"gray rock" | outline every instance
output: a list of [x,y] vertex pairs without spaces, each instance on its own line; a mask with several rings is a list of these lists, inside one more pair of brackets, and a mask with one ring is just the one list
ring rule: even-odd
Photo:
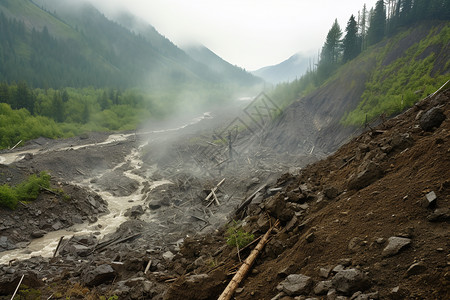
[[362,272],[356,269],[348,269],[339,271],[332,279],[333,286],[336,290],[345,294],[350,295],[357,291],[364,291],[370,287],[370,282],[367,276]]
[[62,223],[58,221],[56,222],[53,224],[52,224],[51,228],[52,226],[52,229],[56,231],[62,229],[63,227]]
[[448,208],[437,208],[431,214],[427,216],[428,221],[433,222],[442,222],[450,220],[450,209]]
[[383,249],[382,253],[383,257],[387,257],[395,255],[401,251],[403,249],[411,244],[411,239],[402,237],[398,237],[394,236],[394,237],[389,237],[387,246]]
[[437,107],[432,108],[426,112],[420,117],[419,124],[422,129],[426,131],[432,131],[434,127],[435,128],[438,128],[446,118],[445,114],[444,114],[442,109]]
[[113,268],[109,265],[108,264],[104,264],[92,269],[90,269],[83,273],[81,279],[84,284],[88,286],[97,286],[104,283],[108,282],[114,279],[116,275],[116,273]]
[[34,238],[38,238],[43,237],[46,233],[46,231],[42,230],[35,230],[37,231],[33,231],[31,234],[31,237]]
[[176,256],[170,251],[167,251],[163,253],[162,256],[165,260],[170,260],[168,261],[174,260],[172,259]]
[[384,173],[380,165],[372,161],[366,161],[358,168],[357,172],[350,177],[348,181],[348,188],[350,189],[359,190],[369,185],[374,182],[378,179],[382,177]]
[[326,280],[328,281],[322,281],[318,282],[316,286],[314,288],[314,293],[317,295],[323,295],[327,294],[327,293],[332,287],[332,281],[330,280]]
[[137,205],[132,207],[131,207],[129,211],[126,213],[130,215],[130,216],[135,218],[145,213],[144,212],[142,205]]
[[421,261],[413,264],[407,269],[406,274],[409,278],[409,276],[418,275],[425,272],[427,268],[424,262]]
[[0,236],[0,251],[8,250],[12,250],[16,248],[15,244],[12,243],[8,238],[9,237],[4,236]]
[[302,274],[291,274],[283,281],[277,286],[277,290],[285,292],[286,294],[290,296],[294,296],[304,294],[308,294],[312,286],[313,282],[311,278]]
[[434,191],[428,192],[425,196],[423,203],[424,203],[424,207],[435,207],[436,203],[437,197]]
[[161,205],[159,201],[154,200],[149,203],[149,208],[153,210],[155,210],[161,208]]

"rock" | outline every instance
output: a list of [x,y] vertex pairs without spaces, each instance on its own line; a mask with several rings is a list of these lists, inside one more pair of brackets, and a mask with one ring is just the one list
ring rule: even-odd
[[445,119],[446,117],[442,109],[437,107],[433,107],[422,115],[420,118],[419,123],[420,127],[425,131],[432,131],[434,127],[435,128],[438,128]]
[[343,265],[339,264],[333,268],[332,270],[335,274],[336,273],[340,271],[345,270],[345,267]]
[[42,230],[35,230],[37,231],[33,231],[31,234],[31,237],[34,238],[38,238],[43,237],[46,233],[46,231]]
[[349,242],[348,245],[348,250],[350,250],[352,252],[357,252],[361,247],[363,240],[361,238],[357,237],[353,237]]
[[209,275],[207,274],[200,274],[196,275],[191,275],[185,280],[188,282],[193,282],[191,283],[197,282],[201,282],[206,280],[209,279]]
[[314,241],[315,237],[315,234],[316,233],[312,232],[306,236],[305,239],[308,243],[310,243]]
[[437,197],[434,191],[431,191],[425,195],[424,202],[424,207],[435,207],[436,203]]
[[427,216],[428,221],[433,222],[442,222],[450,220],[450,209],[448,208],[437,208],[431,214]]
[[318,283],[314,288],[314,293],[317,295],[323,295],[327,294],[327,293],[332,287],[332,281],[330,280],[326,280],[328,281],[322,281],[318,282]]
[[330,273],[332,269],[332,267],[330,266],[326,266],[328,267],[323,267],[319,269],[319,276],[323,278],[328,278]]
[[113,268],[109,265],[108,264],[104,264],[92,269],[91,269],[82,274],[81,281],[82,279],[83,284],[87,285],[88,286],[97,286],[104,283],[108,282],[114,279],[116,275],[116,273]]
[[170,260],[168,261],[174,260],[172,259],[176,256],[170,251],[167,251],[163,253],[162,256],[165,260]]
[[389,299],[396,300],[401,300],[407,298],[409,295],[410,294],[408,290],[399,286],[396,286],[390,291],[389,296],[388,294]]
[[327,186],[329,187],[325,187],[323,191],[324,195],[329,199],[333,199],[337,197],[339,194],[339,193],[338,189],[332,186]]
[[420,274],[425,272],[427,268],[424,262],[420,261],[422,262],[415,263],[413,264],[407,269],[406,274],[408,277],[411,276]]
[[351,176],[348,181],[348,189],[359,190],[369,185],[374,182],[378,179],[382,177],[383,171],[380,165],[372,161],[367,161],[362,164],[358,169],[356,173]]
[[132,207],[131,207],[129,211],[126,213],[129,213],[130,216],[135,218],[145,213],[144,212],[142,205],[137,205]]
[[151,201],[148,206],[149,206],[150,209],[155,210],[161,208],[161,205],[159,201],[153,200],[155,201]]
[[313,282],[311,278],[307,276],[300,274],[291,274],[283,281],[277,286],[277,290],[285,292],[286,294],[290,296],[294,296],[304,294],[308,294],[312,286]]
[[370,282],[367,276],[362,272],[356,269],[348,269],[339,271],[332,279],[333,286],[336,290],[345,294],[350,295],[357,291],[364,291],[370,287]]
[[387,257],[395,255],[403,249],[411,244],[411,239],[407,238],[393,236],[395,237],[389,237],[387,246],[383,249],[382,253],[383,257]]
[[9,237],[4,236],[0,236],[0,251],[11,250],[12,250],[16,248],[15,244],[12,243],[8,238]]
[[52,224],[51,228],[56,231],[62,229],[63,227],[62,223],[58,221],[56,222],[53,224]]

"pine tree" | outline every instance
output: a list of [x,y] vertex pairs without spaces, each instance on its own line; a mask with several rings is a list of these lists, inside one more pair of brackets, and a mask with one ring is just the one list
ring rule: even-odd
[[359,26],[360,30],[360,34],[359,35],[360,37],[361,51],[365,50],[367,47],[366,38],[367,40],[367,16],[368,12],[367,11],[366,4],[364,4],[363,7],[363,9],[361,13],[361,17]]
[[355,19],[353,15],[352,14],[347,24],[346,30],[346,34],[343,40],[342,46],[343,48],[343,62],[346,62],[354,58],[360,53],[360,49],[358,45],[357,32],[357,25]]
[[336,69],[341,53],[341,42],[342,32],[336,18],[333,24],[327,35],[326,40],[323,47],[320,55],[320,59],[318,67],[318,75],[321,80],[328,78],[332,72]]
[[386,20],[386,13],[385,9],[384,2],[383,0],[378,0],[376,3],[375,9],[371,18],[370,22],[370,26],[368,30],[368,45],[371,45],[376,43],[382,40],[384,36],[385,32]]

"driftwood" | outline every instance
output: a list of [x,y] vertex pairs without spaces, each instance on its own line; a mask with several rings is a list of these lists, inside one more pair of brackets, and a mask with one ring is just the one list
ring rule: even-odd
[[247,206],[248,206],[256,195],[258,193],[267,186],[265,184],[261,186],[252,194],[238,207],[235,213],[235,215],[237,215]]
[[13,150],[23,141],[21,140],[13,146],[10,150]]
[[64,238],[64,236],[61,236],[61,237],[54,252],[53,257],[56,257],[57,254],[61,244]]
[[144,271],[144,274],[147,274],[148,271],[151,266],[152,262],[152,260],[150,259]]
[[225,180],[225,178],[221,180],[216,186],[217,187],[214,187],[205,199],[205,201],[207,201],[212,197],[215,192]]
[[20,280],[18,285],[17,286],[15,291],[11,298],[11,300],[13,300],[22,282],[25,275],[26,274],[23,274]]
[[268,240],[271,232],[279,223],[279,221],[277,221],[274,226],[269,229],[261,239],[254,249],[241,266],[228,285],[222,293],[218,299],[219,300],[229,300],[232,296],[240,283],[246,275],[250,269],[259,254]]
[[137,233],[122,239],[116,238],[98,245],[93,251],[100,251],[104,249],[109,246],[113,246],[113,245],[121,243],[141,235],[141,233]]

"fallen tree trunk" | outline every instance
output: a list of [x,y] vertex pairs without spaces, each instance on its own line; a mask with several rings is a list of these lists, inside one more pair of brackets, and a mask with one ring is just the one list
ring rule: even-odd
[[271,232],[279,223],[279,221],[277,221],[274,226],[269,229],[261,239],[257,245],[252,251],[238,271],[231,280],[230,282],[217,300],[229,300],[232,296],[239,285],[250,269],[259,254],[268,240]]

